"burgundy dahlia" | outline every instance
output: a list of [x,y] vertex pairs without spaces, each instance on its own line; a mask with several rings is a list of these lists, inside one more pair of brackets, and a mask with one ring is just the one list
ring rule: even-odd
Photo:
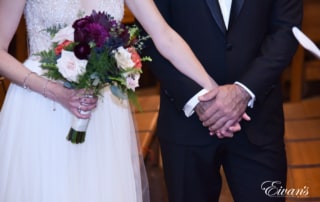
[[74,53],[77,58],[82,59],[87,59],[89,55],[91,50],[90,51],[90,46],[86,43],[80,43],[74,47]]

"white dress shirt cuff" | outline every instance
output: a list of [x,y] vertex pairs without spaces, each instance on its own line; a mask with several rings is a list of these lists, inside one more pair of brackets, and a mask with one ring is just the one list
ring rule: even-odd
[[251,97],[250,101],[249,99],[248,106],[251,108],[253,108],[255,100],[255,94],[248,88],[243,84],[237,81],[233,84],[239,85],[240,86],[248,92]]
[[195,105],[196,106],[199,102],[199,101],[198,97],[207,93],[209,91],[205,89],[203,89],[200,91],[190,99],[189,100],[184,106],[183,110],[185,114],[186,117],[190,117],[194,112]]

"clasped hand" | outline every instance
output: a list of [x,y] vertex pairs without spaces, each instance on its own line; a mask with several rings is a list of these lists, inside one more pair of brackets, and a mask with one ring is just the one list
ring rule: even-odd
[[56,101],[57,101],[77,117],[83,119],[89,119],[91,115],[91,111],[97,107],[97,103],[98,99],[97,96],[92,96],[92,93],[87,91],[83,89],[79,90],[72,89],[68,89],[59,84],[55,83],[56,86],[54,88]]
[[203,126],[208,127],[211,136],[212,135],[216,134],[218,138],[233,137],[234,133],[241,130],[239,122],[243,119],[250,122],[250,118],[245,112],[248,103],[250,99],[250,95],[241,87],[235,84],[231,84],[227,85],[220,86],[210,91],[206,94],[199,97],[199,103],[196,107],[195,110],[199,118],[202,122]]

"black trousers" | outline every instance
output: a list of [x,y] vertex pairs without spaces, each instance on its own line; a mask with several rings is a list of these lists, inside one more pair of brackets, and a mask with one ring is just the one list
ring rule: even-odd
[[277,194],[276,192],[285,189],[286,183],[287,168],[285,148],[283,138],[279,138],[279,141],[272,144],[259,147],[249,142],[245,134],[238,133],[233,138],[219,139],[214,136],[215,140],[211,144],[203,146],[197,146],[181,145],[170,142],[160,138],[161,152],[162,156],[167,189],[170,202],[212,202],[219,201],[219,197],[221,189],[221,177],[220,173],[222,165],[234,201],[239,202],[258,202],[285,201],[285,197]]

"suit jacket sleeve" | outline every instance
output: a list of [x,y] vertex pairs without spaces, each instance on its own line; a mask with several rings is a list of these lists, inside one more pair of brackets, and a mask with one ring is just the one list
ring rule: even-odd
[[256,96],[258,102],[263,100],[273,88],[278,80],[284,68],[288,66],[297,48],[297,42],[294,37],[291,30],[293,26],[300,26],[302,18],[302,0],[278,0],[274,2],[269,22],[268,35],[263,41],[259,54],[250,64],[248,71],[239,78],[239,81],[248,87]]

